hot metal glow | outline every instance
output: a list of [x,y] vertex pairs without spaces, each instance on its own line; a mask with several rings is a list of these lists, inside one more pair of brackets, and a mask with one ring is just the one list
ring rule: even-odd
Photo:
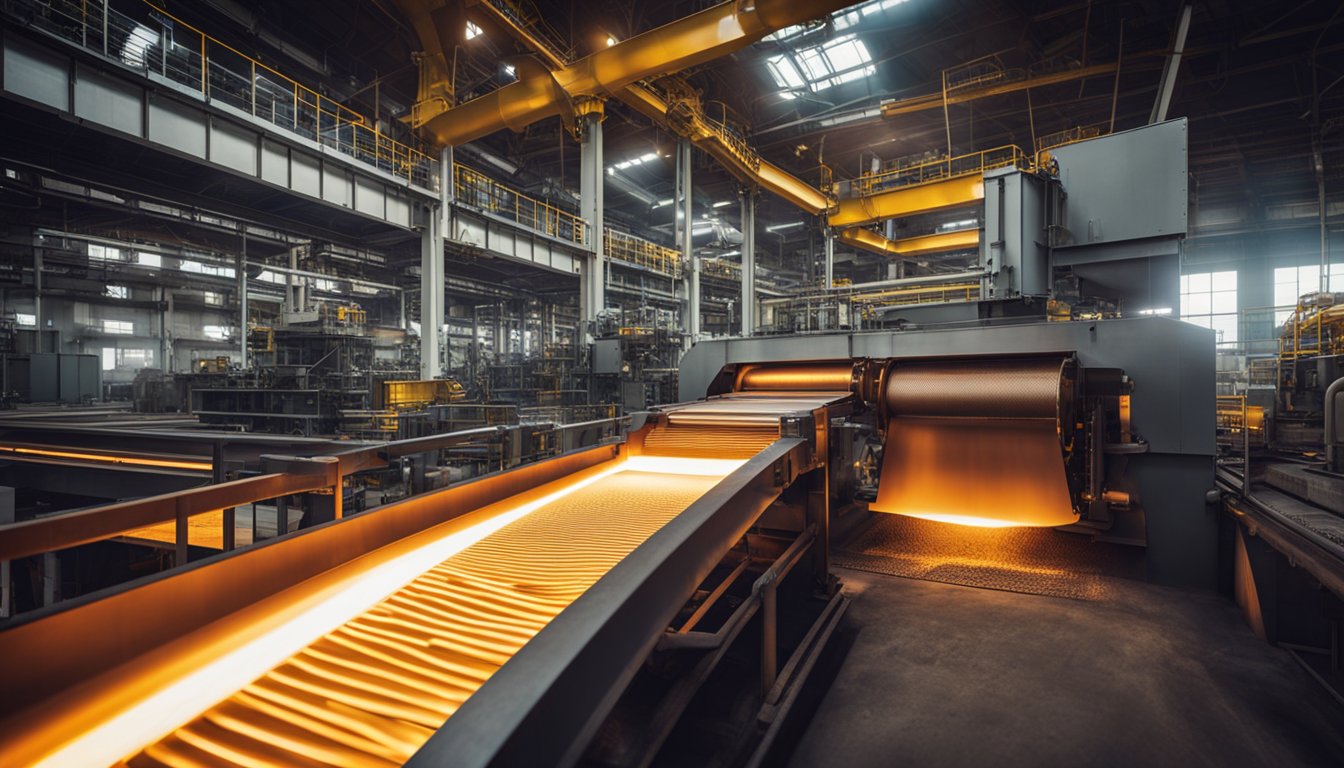
[[966,526],[989,528],[1025,527],[1029,524],[1011,520],[977,517],[964,515],[937,513],[925,513],[905,511],[899,513],[908,516],[943,523]]
[[263,633],[246,639],[183,675],[170,676],[148,694],[99,721],[77,720],[79,730],[35,762],[44,766],[95,766],[130,760],[136,764],[186,765],[199,763],[274,764],[303,758],[348,765],[383,765],[403,762],[507,659],[627,553],[743,462],[645,456],[633,457],[583,477],[551,493],[498,512],[412,550],[373,564],[303,599]]

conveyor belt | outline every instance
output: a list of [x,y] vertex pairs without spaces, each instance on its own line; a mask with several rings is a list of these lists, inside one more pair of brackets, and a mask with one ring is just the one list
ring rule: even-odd
[[[94,722],[80,721],[84,731],[47,756],[50,764],[91,766],[115,763],[134,765],[390,765],[403,763],[464,701],[533,636],[623,558],[743,462],[638,456],[614,462],[541,498],[506,505],[470,528],[450,533],[378,567],[392,566],[408,557],[425,564],[370,596],[384,576],[365,571],[343,583],[324,604],[250,642],[241,657],[213,669],[209,658],[187,679],[170,680],[132,707]],[[338,618],[314,629],[315,613]],[[464,547],[447,540],[466,535]],[[274,659],[258,668],[257,657]]]

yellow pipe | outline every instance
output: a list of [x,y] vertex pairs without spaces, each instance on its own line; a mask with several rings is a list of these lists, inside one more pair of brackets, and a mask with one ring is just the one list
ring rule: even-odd
[[[655,75],[669,74],[716,59],[749,45],[779,29],[817,18],[853,4],[855,0],[758,0],[752,8],[737,2],[726,2],[605,48],[553,72],[553,84],[569,98],[617,93],[624,86]],[[564,114],[570,105],[551,83],[537,76],[516,82],[444,112],[424,124],[442,145],[460,145],[507,127],[517,130],[546,117]]]
[[863,228],[842,229],[837,236],[842,242],[878,254],[905,257],[976,247],[979,243],[979,231],[975,229],[913,237],[896,240],[890,240],[871,230]]
[[864,196],[842,199],[831,214],[829,220],[831,227],[846,228],[873,223],[879,221],[971,203],[984,198],[983,178],[979,173],[932,183],[925,183]]

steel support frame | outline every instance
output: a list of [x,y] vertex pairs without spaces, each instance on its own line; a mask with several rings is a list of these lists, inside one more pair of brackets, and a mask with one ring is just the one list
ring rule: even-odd
[[692,162],[693,146],[688,139],[680,139],[677,144],[676,167],[676,185],[674,201],[674,229],[684,265],[686,299],[682,325],[686,333],[686,346],[693,345],[699,338],[701,332],[700,317],[701,313],[700,268],[699,260],[694,251],[692,232],[693,228],[693,181]]
[[687,598],[787,486],[809,465],[812,449],[809,439],[781,438],[714,487],[599,580],[497,671],[406,764],[413,767],[445,764],[469,766],[534,764],[541,755],[548,765],[573,765]]

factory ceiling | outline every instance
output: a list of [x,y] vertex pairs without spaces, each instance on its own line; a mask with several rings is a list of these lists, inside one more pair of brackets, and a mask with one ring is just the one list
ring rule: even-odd
[[[1120,131],[1148,123],[1180,14],[1180,5],[1159,0],[1081,0],[1074,2],[935,0],[868,0],[833,15],[828,22],[784,30],[754,45],[682,73],[702,94],[706,114],[737,125],[763,158],[813,184],[821,183],[823,162],[839,181],[855,177],[878,161],[949,152],[954,155],[1011,144],[1027,149],[1051,134],[1080,127]],[[1318,146],[1329,196],[1337,196],[1344,166],[1344,23],[1339,3],[1321,0],[1290,3],[1213,1],[1196,3],[1168,116],[1190,118],[1192,212],[1198,237],[1200,210],[1236,211],[1241,226],[1255,226],[1297,203],[1316,201]],[[172,12],[340,99],[397,132],[416,95],[418,37],[394,0],[302,0],[256,7],[230,0],[172,3]],[[613,98],[605,124],[608,223],[671,228],[674,135]],[[712,6],[708,0],[619,2],[614,0],[510,0],[532,18],[531,26],[573,58]],[[551,200],[571,199],[578,187],[578,146],[554,117],[521,130],[496,132],[468,148],[469,157],[497,178]],[[459,101],[508,85],[531,52],[469,2],[456,12],[450,2],[448,27],[463,33],[449,44]],[[738,182],[707,156],[696,153],[696,217],[736,221]],[[976,94],[978,83],[1018,82],[1035,77],[1040,84],[942,106],[945,81],[955,94]],[[797,221],[806,214],[766,195],[758,217],[767,227]],[[813,227],[774,229],[780,239],[802,248]]]

